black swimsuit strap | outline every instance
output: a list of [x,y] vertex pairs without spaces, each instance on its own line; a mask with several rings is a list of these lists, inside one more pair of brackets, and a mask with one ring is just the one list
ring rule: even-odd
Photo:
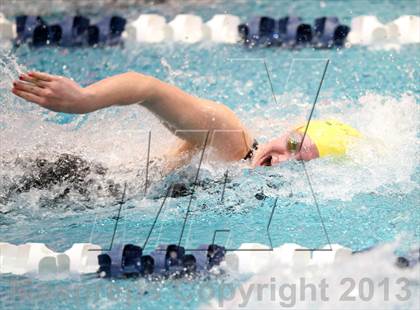
[[254,141],[251,148],[248,152],[243,159],[246,160],[251,159],[253,157],[254,153],[258,148],[258,144],[257,140],[254,139]]

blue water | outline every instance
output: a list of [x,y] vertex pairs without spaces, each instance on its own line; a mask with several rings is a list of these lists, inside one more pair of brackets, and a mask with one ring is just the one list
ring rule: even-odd
[[[398,51],[372,51],[363,47],[338,50],[283,50],[275,48],[250,50],[243,47],[205,43],[195,45],[169,44],[150,45],[127,43],[122,48],[74,49],[51,48],[37,49],[22,47],[12,52],[4,51],[1,60],[10,64],[15,58],[19,66],[70,77],[85,85],[111,75],[133,70],[156,76],[198,96],[225,103],[235,111],[263,143],[307,116],[327,58],[331,62],[320,95],[315,117],[333,116],[348,122],[383,146],[383,150],[365,147],[345,160],[320,159],[307,163],[327,234],[326,235],[300,165],[292,162],[278,167],[252,170],[243,165],[223,165],[205,164],[199,175],[206,185],[197,188],[181,243],[189,248],[211,242],[215,230],[230,230],[216,235],[216,242],[234,249],[246,242],[280,245],[291,241],[306,247],[322,247],[330,241],[358,250],[399,239],[399,250],[403,250],[420,244],[418,141],[418,115],[420,54],[418,45],[404,46]],[[115,242],[144,243],[163,200],[165,189],[176,176],[160,177],[153,171],[149,193],[144,197],[144,179],[146,136],[142,130],[152,130],[153,144],[161,151],[172,141],[152,117],[137,107],[115,108],[82,116],[51,113],[15,98],[2,90],[0,98],[2,152],[2,195],[26,173],[16,158],[53,158],[61,153],[73,153],[93,163],[99,162],[109,170],[105,177],[120,185],[128,183],[127,199],[116,232]],[[53,200],[67,185],[58,185],[50,191],[33,189],[28,193],[18,194],[0,202],[0,241],[18,244],[28,242],[43,242],[56,251],[64,251],[76,242],[91,242],[108,247],[112,236],[121,188],[115,197],[102,189],[108,182],[95,175],[87,197],[72,191],[66,199]],[[215,286],[224,279],[165,281],[161,283],[148,283],[144,281],[103,281],[90,276],[48,281],[5,275],[0,276],[0,304],[3,309],[50,308],[130,308],[134,309],[197,308],[207,299],[194,293],[205,287]],[[342,1],[327,2],[323,9],[318,1],[264,1],[234,5],[233,1],[209,6],[189,5],[178,8],[207,18],[218,11],[245,16],[258,13],[275,16],[292,11],[308,19],[326,14],[337,15],[348,23],[353,15],[375,14],[385,22],[404,14],[416,14],[415,1],[370,2],[354,1],[350,7]],[[191,196],[170,199],[163,208],[147,246],[151,251],[158,243],[178,243]],[[194,175],[198,158],[180,172],[181,177]],[[262,59],[266,59],[277,102],[273,98]],[[222,200],[224,172],[229,169],[229,180]],[[14,75],[1,71],[7,82]],[[269,219],[276,201],[276,207],[268,230]],[[170,17],[163,6],[157,10]],[[241,277],[228,280],[243,281]],[[365,267],[368,274],[370,262]]]

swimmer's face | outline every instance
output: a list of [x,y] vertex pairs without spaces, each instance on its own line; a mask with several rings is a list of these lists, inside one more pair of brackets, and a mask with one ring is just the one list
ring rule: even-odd
[[259,147],[252,162],[252,167],[263,166],[272,166],[292,159],[301,160],[310,160],[319,157],[319,154],[315,144],[310,139],[307,135],[305,138],[302,148],[300,148],[300,142],[302,139],[302,135],[295,132],[289,132]]

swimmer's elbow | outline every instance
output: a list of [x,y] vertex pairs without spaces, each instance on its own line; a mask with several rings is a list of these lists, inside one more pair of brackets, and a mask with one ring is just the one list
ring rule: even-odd
[[143,86],[143,88],[151,89],[154,84],[156,83],[157,79],[152,76],[133,71],[128,71],[130,72],[125,73],[125,75],[131,82],[135,83],[139,86]]
[[130,71],[124,74],[123,74],[126,81],[130,88],[134,93],[136,103],[143,103],[151,101],[157,87],[158,80],[152,76],[146,75],[138,72]]

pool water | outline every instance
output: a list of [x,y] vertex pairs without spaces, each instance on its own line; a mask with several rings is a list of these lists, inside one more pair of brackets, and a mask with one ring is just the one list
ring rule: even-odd
[[[205,160],[199,173],[201,185],[196,188],[181,241],[186,248],[212,242],[215,230],[226,230],[215,235],[215,242],[233,249],[250,242],[276,246],[289,242],[312,248],[324,247],[329,241],[358,250],[389,243],[400,253],[420,245],[419,178],[419,79],[420,54],[418,45],[401,46],[400,50],[370,50],[364,47],[335,50],[284,50],[273,48],[250,50],[239,45],[219,45],[204,43],[195,45],[167,44],[149,45],[127,42],[123,48],[69,49],[58,48],[2,50],[0,56],[0,166],[0,241],[13,243],[42,242],[55,251],[64,251],[74,243],[88,241],[108,248],[112,236],[124,184],[128,186],[114,242],[143,244],[162,204],[167,187],[174,182],[189,184],[193,179],[200,159],[197,155],[190,164],[167,176],[161,176],[162,164],[157,160],[150,166],[148,190],[145,195],[145,181],[148,135],[151,130],[151,155],[158,156],[176,142],[151,114],[139,107],[112,108],[87,115],[71,115],[49,112],[12,96],[8,90],[19,71],[31,69],[67,76],[85,85],[110,75],[132,70],[156,76],[198,96],[225,103],[237,113],[260,142],[265,142],[307,118],[327,59],[330,63],[315,111],[316,118],[336,118],[354,126],[366,137],[365,142],[355,146],[345,159],[317,159],[306,164],[316,195],[327,235],[324,231],[300,163],[290,162],[277,167],[250,169],[245,163],[219,164]],[[72,308],[193,309],[203,307],[211,298],[211,288],[225,281],[237,287],[250,277],[238,274],[203,280],[170,280],[151,283],[143,280],[107,281],[88,276],[49,280],[5,275],[0,276],[0,304],[2,309],[49,308]],[[244,17],[254,14],[280,15],[274,12],[295,12],[308,19],[327,14],[337,15],[348,24],[352,16],[374,14],[386,22],[404,14],[416,14],[415,2],[352,2],[351,8],[344,2],[281,2],[261,1],[234,6],[230,2],[208,5],[192,4],[176,7],[180,11],[191,11],[206,18],[217,12],[226,12]],[[56,162],[63,154],[77,155],[93,168],[81,183],[83,191],[66,181],[46,187],[34,186],[25,191],[15,189],[41,171],[36,161]],[[147,251],[162,243],[177,243],[180,237],[191,195],[166,199],[146,247]],[[391,257],[384,251],[381,256],[367,256],[366,265],[356,267],[360,272],[379,281],[380,277],[396,277]],[[378,300],[371,304],[375,309],[416,308],[419,294],[419,278],[411,282],[412,297],[402,306],[398,301],[382,302]],[[264,58],[272,78],[275,99],[271,91],[263,61]],[[280,269],[274,269],[271,273],[284,278],[289,276]],[[165,7],[158,6],[157,10],[168,17],[172,16]],[[344,276],[351,265],[333,271]],[[375,258],[382,267],[381,272],[372,267]],[[415,279],[418,269],[405,274]],[[333,309],[343,304],[338,303],[323,307]],[[363,302],[349,306],[363,308]],[[267,233],[271,212],[273,216]]]

